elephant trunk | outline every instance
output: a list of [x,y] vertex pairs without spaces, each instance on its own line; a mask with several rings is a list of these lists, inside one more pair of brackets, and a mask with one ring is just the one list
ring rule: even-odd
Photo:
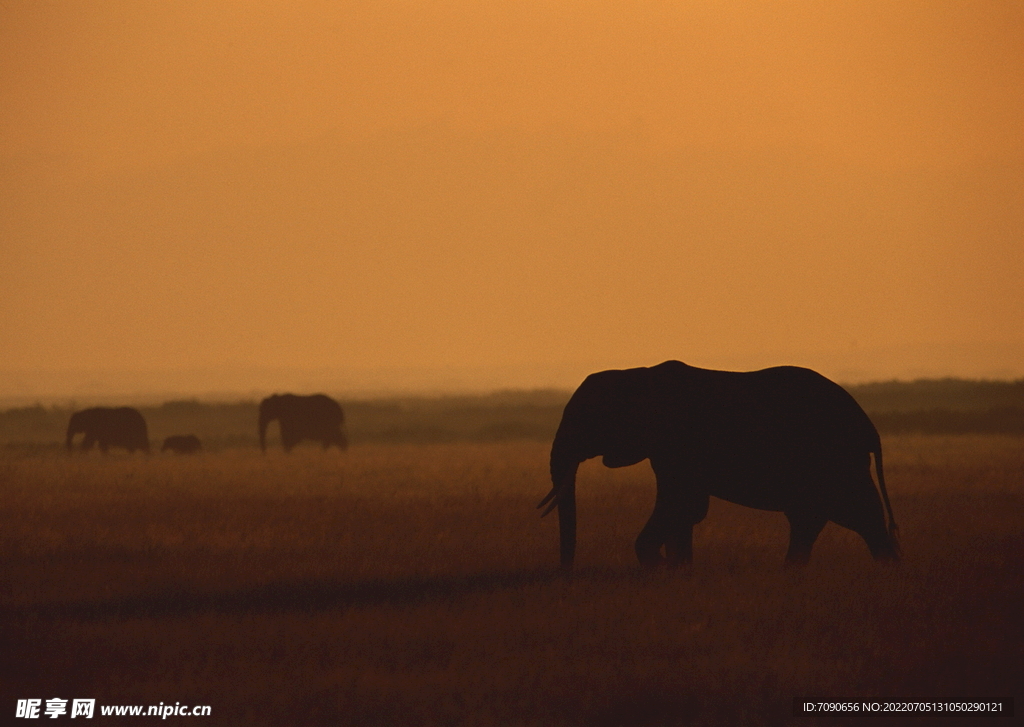
[[259,439],[261,451],[266,452],[266,431],[271,417],[261,410],[259,415],[258,428]]
[[72,415],[68,425],[66,436],[66,448],[70,451],[73,447],[73,437],[80,432],[82,428],[78,425],[79,418],[77,413]]
[[555,482],[559,482],[558,508],[560,543],[560,562],[563,569],[570,570],[573,565],[576,543],[576,516],[575,479],[578,463],[573,463],[571,467]]
[[576,516],[575,481],[580,459],[573,456],[565,450],[564,444],[557,435],[550,458],[550,470],[553,486],[551,491],[538,507],[549,505],[543,514],[545,515],[554,508],[558,508],[560,544],[560,560],[563,570],[571,570],[573,564],[576,544]]

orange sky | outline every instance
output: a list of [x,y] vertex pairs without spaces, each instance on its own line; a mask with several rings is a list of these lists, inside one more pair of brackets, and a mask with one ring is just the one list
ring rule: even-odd
[[701,366],[746,369],[784,363],[808,365],[842,381],[915,376],[1024,376],[1024,10],[1020,2],[570,2],[563,0],[504,2],[42,2],[0,2],[0,342],[1,396],[173,388],[200,391],[308,385],[317,388],[575,385],[588,371],[678,359]]

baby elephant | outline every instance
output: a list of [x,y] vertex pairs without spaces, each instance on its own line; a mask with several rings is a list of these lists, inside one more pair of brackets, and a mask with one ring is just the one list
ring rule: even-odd
[[166,438],[161,449],[161,452],[169,450],[178,454],[191,454],[200,451],[202,447],[200,440],[194,435],[173,435]]

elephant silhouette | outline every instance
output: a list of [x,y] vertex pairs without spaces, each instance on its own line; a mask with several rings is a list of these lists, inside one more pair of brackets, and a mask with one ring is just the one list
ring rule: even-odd
[[[875,426],[854,398],[840,386],[810,369],[786,366],[750,372],[730,372],[695,368],[674,360],[653,367],[603,371],[588,376],[567,403],[550,452],[551,491],[537,507],[558,508],[561,565],[568,570],[573,566],[576,537],[575,479],[579,463],[600,455],[607,467],[624,467],[649,459],[656,478],[657,491],[654,511],[635,542],[636,555],[644,566],[685,564],[692,560],[692,528],[706,517],[710,496],[753,508],[783,512],[791,525],[787,564],[807,563],[815,540],[829,520],[860,534],[875,559],[898,560],[897,530],[884,481],[881,442]],[[873,454],[878,490],[870,473]],[[887,527],[878,491],[889,515]]]
[[81,449],[88,452],[96,443],[101,451],[106,453],[110,447],[121,447],[133,452],[139,449],[148,453],[150,451],[146,421],[138,410],[130,407],[111,408],[95,407],[73,413],[68,424],[66,439],[66,448],[71,451],[73,444],[73,438],[80,433],[84,434],[81,444]]
[[194,435],[172,435],[165,438],[161,448],[161,452],[169,450],[177,454],[191,454],[199,452],[202,448],[201,441]]
[[347,439],[343,430],[344,416],[342,409],[336,401],[323,394],[300,396],[292,394],[275,394],[262,400],[259,407],[258,430],[261,450],[266,451],[266,428],[271,421],[278,419],[282,444],[285,451],[289,453],[295,445],[304,440],[320,441],[325,450],[332,444],[344,451],[347,447]]

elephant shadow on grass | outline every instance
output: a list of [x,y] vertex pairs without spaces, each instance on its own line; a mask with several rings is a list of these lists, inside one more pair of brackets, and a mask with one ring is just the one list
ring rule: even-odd
[[15,617],[68,618],[87,621],[104,621],[114,619],[176,617],[206,614],[262,614],[329,611],[356,607],[393,606],[447,599],[472,594],[565,580],[564,575],[546,568],[501,573],[493,572],[460,576],[422,577],[353,581],[303,579],[294,581],[285,581],[221,592],[208,592],[188,590],[170,590],[154,595],[132,596],[105,601],[59,602],[19,607],[0,608],[0,619]]

